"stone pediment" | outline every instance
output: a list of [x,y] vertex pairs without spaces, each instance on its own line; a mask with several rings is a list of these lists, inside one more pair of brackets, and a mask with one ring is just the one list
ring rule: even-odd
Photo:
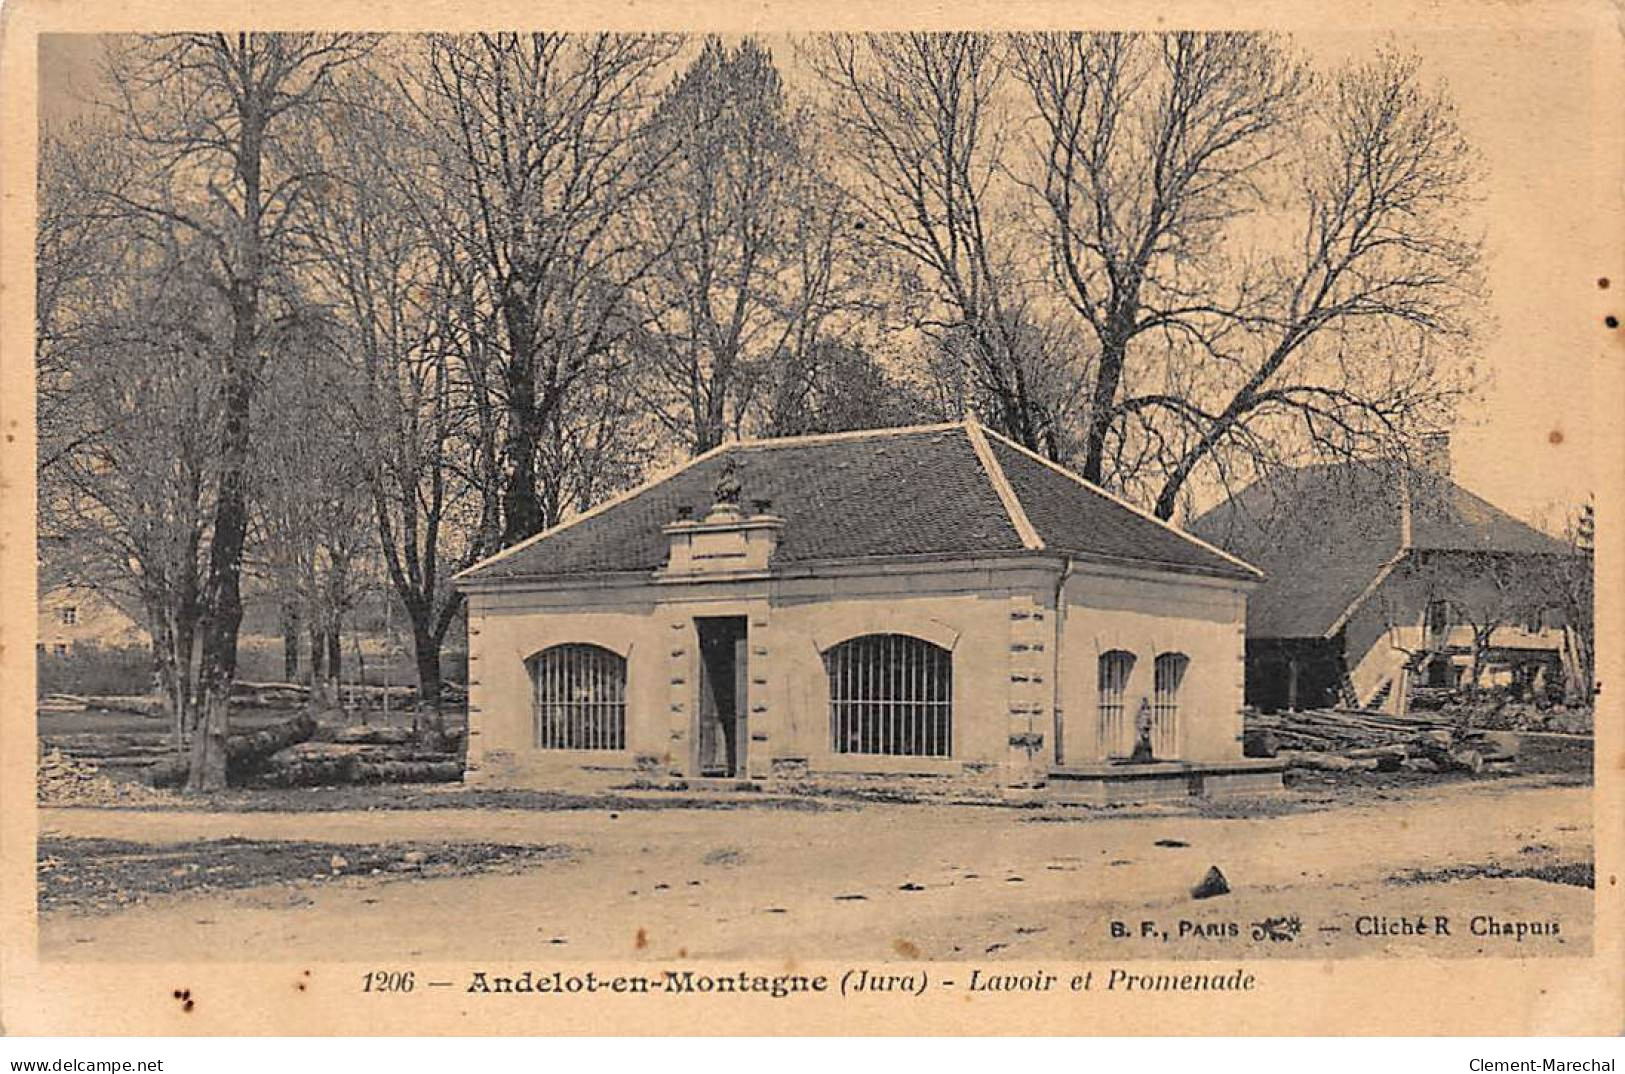
[[667,561],[660,573],[663,578],[686,578],[698,575],[725,573],[729,574],[766,572],[785,525],[785,519],[768,513],[766,503],[759,504],[756,513],[747,516],[731,503],[717,502],[702,520],[681,519],[664,527],[669,547]]

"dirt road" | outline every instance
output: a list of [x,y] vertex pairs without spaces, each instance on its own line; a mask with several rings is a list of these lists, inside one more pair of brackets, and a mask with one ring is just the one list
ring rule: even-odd
[[[565,847],[565,855],[484,875],[404,879],[366,877],[161,899],[110,914],[49,913],[41,921],[42,955],[64,960],[231,959],[490,959],[969,958],[1355,957],[1369,955],[1583,955],[1590,951],[1592,889],[1500,874],[1591,860],[1590,787],[1456,784],[1366,805],[1262,818],[1216,819],[1185,815],[1116,817],[961,806],[877,805],[829,812],[660,810],[622,813],[441,810],[432,812],[208,813],[42,809],[41,833],[152,842],[236,837],[354,843],[466,840]],[[1212,865],[1222,870],[1233,892],[1198,902],[1189,891]]]

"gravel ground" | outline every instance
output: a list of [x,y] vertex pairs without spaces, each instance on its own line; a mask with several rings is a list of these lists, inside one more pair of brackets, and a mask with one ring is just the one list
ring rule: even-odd
[[325,884],[354,877],[412,878],[460,875],[569,855],[566,847],[483,843],[389,843],[369,844],[260,840],[235,837],[154,845],[124,840],[43,836],[37,847],[38,901],[41,911],[98,911],[124,908],[154,896],[201,895],[274,884]]
[[[955,959],[1353,957],[1408,955],[1538,957],[1589,952],[1593,892],[1572,882],[1592,859],[1590,791],[1531,780],[1461,782],[1353,805],[1330,805],[1272,816],[1072,810],[1052,815],[1086,823],[1039,823],[1050,811],[927,805],[878,805],[819,811],[767,809],[387,810],[299,813],[45,809],[39,823],[48,837],[147,844],[152,849],[240,840],[316,847],[289,870],[308,879],[275,880],[240,889],[164,894],[115,913],[83,913],[64,905],[40,918],[42,956],[79,961],[231,959],[244,950],[276,951],[278,958],[566,959],[795,958]],[[426,843],[572,849],[564,856],[529,858],[494,872],[414,877],[400,884],[369,872],[317,882],[331,849],[376,846],[385,857]],[[1448,936],[1373,931],[1371,924],[1442,916],[1454,922]],[[1215,865],[1231,887],[1223,896],[1195,900],[1192,887]],[[1543,928],[1479,935],[1471,922],[1492,920]]]

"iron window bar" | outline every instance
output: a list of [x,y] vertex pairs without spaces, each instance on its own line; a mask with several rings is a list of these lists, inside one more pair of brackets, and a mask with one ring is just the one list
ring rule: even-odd
[[578,750],[620,750],[625,748],[626,686],[626,660],[608,649],[589,644],[571,643],[549,647],[531,658],[537,747],[543,749]]
[[1154,688],[1152,710],[1152,742],[1154,757],[1168,759],[1177,756],[1177,723],[1180,687],[1189,664],[1189,657],[1179,652],[1165,652],[1157,656],[1154,665]]
[[1133,729],[1126,708],[1127,687],[1136,659],[1133,653],[1122,650],[1110,650],[1100,655],[1098,661],[1098,727],[1104,755],[1109,758],[1128,757],[1133,751]]
[[952,653],[925,640],[902,634],[869,634],[849,639],[829,649],[824,656],[830,695],[831,750],[836,753],[900,756],[945,757],[952,756]]

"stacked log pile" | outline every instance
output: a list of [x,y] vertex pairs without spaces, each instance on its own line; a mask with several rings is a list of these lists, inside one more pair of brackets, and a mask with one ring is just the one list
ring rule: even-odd
[[[232,685],[232,704],[242,707],[297,708],[306,705],[310,699],[310,687],[302,683],[237,681]],[[386,698],[392,707],[408,707],[417,700],[418,690],[412,685],[345,684],[339,687],[340,696],[350,702],[363,702],[374,707],[379,707]]]
[[[457,781],[463,776],[462,732],[447,727],[448,719],[416,701],[412,687],[356,687],[373,701],[401,702],[395,718],[411,717],[412,725],[344,726],[352,716],[337,707],[318,713],[307,687],[301,684],[241,682],[234,684],[233,706],[292,712],[290,718],[230,735],[227,740],[227,780],[231,786],[306,786],[326,784]],[[185,749],[178,751],[169,733],[118,730],[49,734],[48,743],[68,760],[137,779],[150,787],[175,788],[185,784],[190,761]],[[142,711],[131,698],[88,698],[56,694],[40,711]],[[456,707],[466,696],[465,690],[447,685],[442,709]]]
[[1445,721],[1408,718],[1357,710],[1314,710],[1271,714],[1248,712],[1245,716],[1245,743],[1247,756],[1279,757],[1291,766],[1326,771],[1463,771],[1478,774],[1488,768],[1503,768],[1516,762],[1519,740],[1515,734],[1478,730]]

